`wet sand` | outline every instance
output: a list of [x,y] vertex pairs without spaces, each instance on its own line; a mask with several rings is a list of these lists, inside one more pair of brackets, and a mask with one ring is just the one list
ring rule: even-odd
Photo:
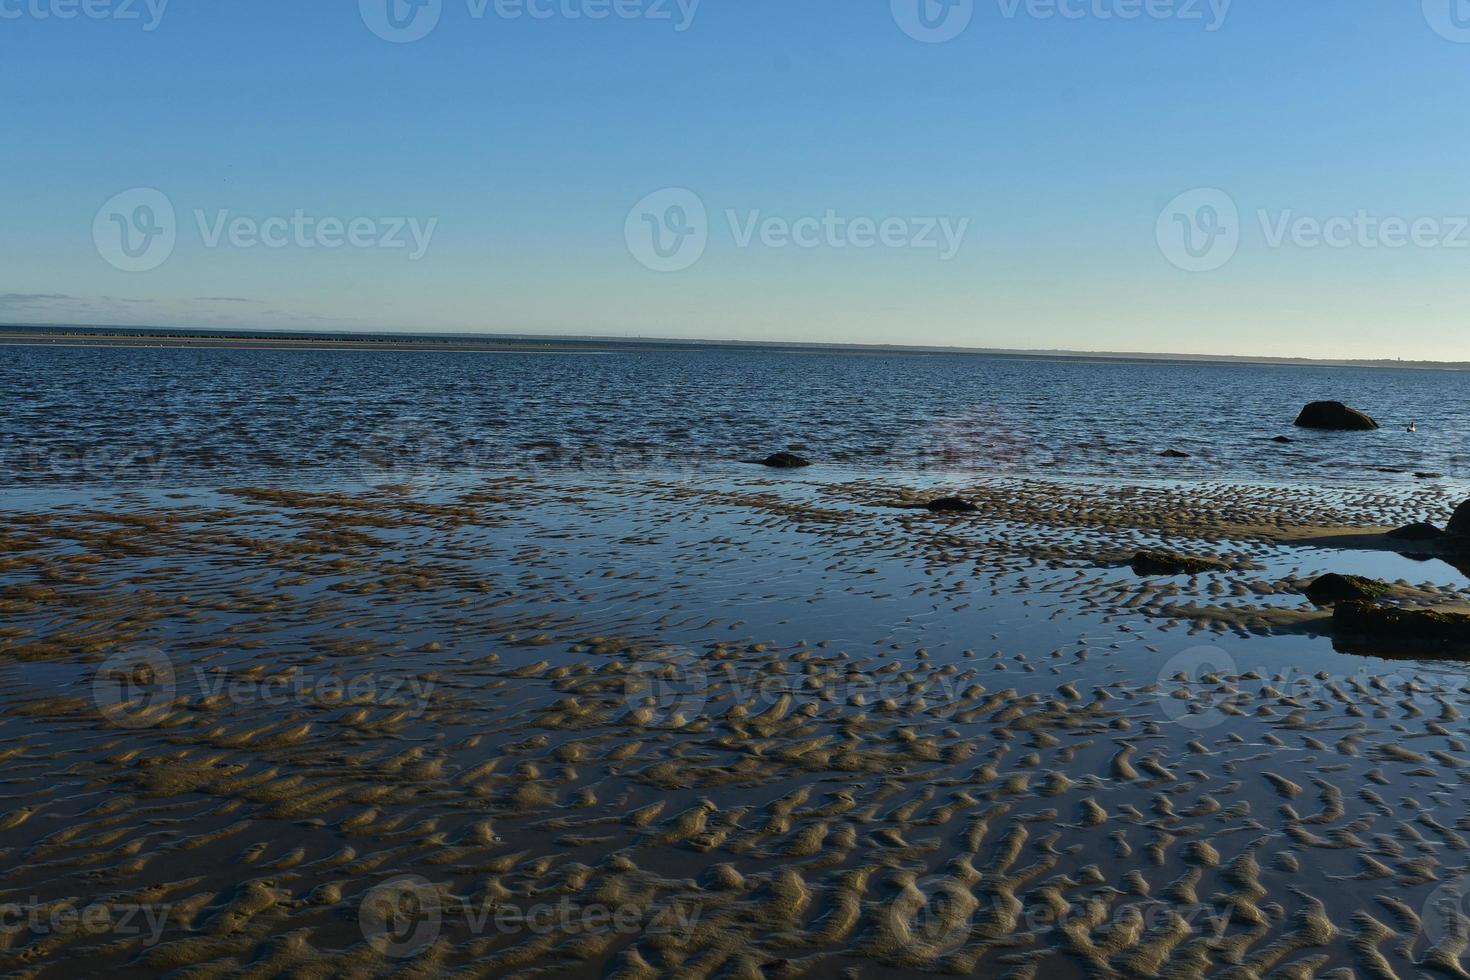
[[[0,516],[0,756],[0,970],[25,975],[334,976],[899,977],[921,972],[997,977],[1464,977],[1470,866],[1466,664],[1341,654],[1301,586],[1329,570],[1388,580],[1396,603],[1457,609],[1470,600],[1470,579],[1442,560],[1417,561],[1379,548],[1383,530],[1422,519],[1444,520],[1457,500],[1438,485],[1367,489],[1001,480],[921,486],[752,476],[694,481],[529,479],[316,492],[258,487],[204,492],[7,495]],[[1192,576],[1137,576],[1126,561],[1150,547],[1218,559],[1224,567]],[[906,508],[949,493],[974,502],[975,513],[940,515]]]

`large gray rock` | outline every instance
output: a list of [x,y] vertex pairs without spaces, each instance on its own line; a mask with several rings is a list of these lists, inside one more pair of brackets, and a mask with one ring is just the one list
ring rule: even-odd
[[1380,427],[1373,418],[1362,412],[1335,401],[1313,402],[1304,408],[1295,422],[1296,426],[1304,428],[1337,431],[1363,431],[1376,429]]

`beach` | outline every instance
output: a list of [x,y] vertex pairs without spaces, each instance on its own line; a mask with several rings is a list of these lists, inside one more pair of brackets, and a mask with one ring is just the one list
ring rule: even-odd
[[[347,490],[228,486],[212,490],[12,491],[1,523],[6,799],[0,830],[6,873],[5,968],[44,976],[79,969],[187,975],[782,976],[1413,976],[1454,971],[1465,948],[1465,663],[1437,657],[1385,658],[1335,650],[1330,613],[1301,596],[1302,585],[1326,571],[1375,573],[1408,605],[1459,608],[1470,582],[1451,566],[1387,551],[1381,532],[1418,520],[1446,521],[1456,493],[1438,486],[1304,488],[1148,481],[853,479],[815,467],[786,474],[753,467],[702,478],[528,476],[408,482]],[[1222,563],[1194,575],[1138,575],[1128,557],[1161,545]],[[974,503],[973,513],[933,513],[913,507],[947,493]]]

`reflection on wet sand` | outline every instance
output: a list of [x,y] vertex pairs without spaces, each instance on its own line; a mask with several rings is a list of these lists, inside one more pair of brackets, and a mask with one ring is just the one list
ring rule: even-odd
[[[42,976],[111,971],[184,975],[906,976],[916,971],[1018,977],[1462,977],[1469,881],[1465,664],[1345,656],[1326,637],[1332,614],[1300,593],[1328,571],[1381,577],[1404,605],[1458,608],[1470,584],[1452,567],[1362,546],[1394,526],[1445,517],[1455,502],[1433,486],[1390,490],[996,481],[932,488],[769,479],[700,482],[521,480],[350,493],[244,488],[208,493],[60,497],[0,515],[0,694],[4,699],[0,968]],[[1137,575],[1129,558],[1148,548],[1209,557],[1222,567],[1190,575]],[[953,493],[977,510],[939,514],[896,507]]]

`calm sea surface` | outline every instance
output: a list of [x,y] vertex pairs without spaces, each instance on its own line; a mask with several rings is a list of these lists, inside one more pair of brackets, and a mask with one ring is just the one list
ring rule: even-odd
[[[1413,481],[1415,471],[1470,477],[1470,374],[1411,370],[1035,360],[960,355],[857,355],[750,350],[523,353],[0,347],[0,486],[81,484],[199,486],[247,481],[304,485],[533,471],[628,472],[734,468],[741,460],[790,448],[836,473],[948,471],[1023,475],[1296,481]],[[1382,431],[1351,434],[1310,433],[1290,424],[1305,401],[1331,398],[1347,402],[1378,417]],[[1191,454],[1187,460],[1160,457],[1170,448]]]

